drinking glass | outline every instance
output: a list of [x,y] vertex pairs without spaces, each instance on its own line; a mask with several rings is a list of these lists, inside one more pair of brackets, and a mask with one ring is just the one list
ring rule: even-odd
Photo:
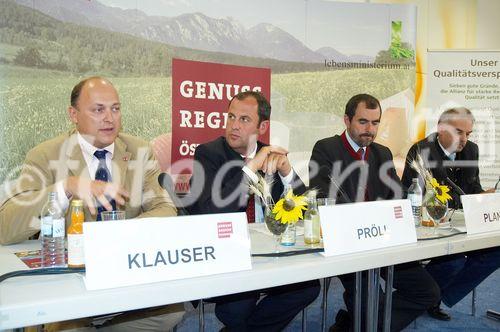
[[125,211],[115,210],[111,211],[105,211],[101,212],[101,217],[102,221],[122,220],[126,219],[125,218]]
[[317,198],[316,201],[318,206],[324,206],[335,205],[336,201],[336,199],[334,198]]
[[[335,205],[336,203],[336,199],[334,198],[317,198],[316,200],[318,208],[320,206],[328,206]],[[323,237],[321,225],[320,227],[320,238],[322,239]]]
[[286,229],[288,226],[288,224],[284,224],[279,221],[275,219],[275,215],[272,212],[274,205],[269,205],[271,206],[266,207],[265,212],[265,217],[264,215],[266,225],[269,231],[273,234],[275,245],[275,252],[279,252],[279,247],[280,243],[281,235]]

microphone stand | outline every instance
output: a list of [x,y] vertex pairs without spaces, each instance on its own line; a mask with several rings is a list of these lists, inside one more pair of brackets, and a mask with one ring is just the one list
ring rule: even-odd
[[[466,195],[466,193],[456,184],[448,177],[445,178],[447,179],[445,179],[455,191],[459,193],[459,195]],[[455,211],[455,208],[451,213],[449,217],[448,218],[448,222],[449,220],[451,230],[455,229],[454,228],[452,220],[452,217]]]
[[184,207],[180,200],[179,196],[175,192],[173,183],[172,179],[169,174],[165,173],[161,173],[158,178],[159,185],[165,190],[166,190],[170,197],[173,203],[177,210],[177,214],[178,216],[182,216],[189,215],[189,213]]

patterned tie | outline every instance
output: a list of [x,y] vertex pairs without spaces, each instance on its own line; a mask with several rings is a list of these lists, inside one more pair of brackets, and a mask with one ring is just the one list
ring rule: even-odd
[[[98,150],[94,152],[94,156],[98,159],[99,163],[95,175],[95,179],[100,181],[107,182],[111,181],[111,175],[106,165],[106,153],[109,151],[103,150]],[[97,221],[101,221],[101,212],[106,211],[106,210],[101,204],[97,203],[98,204],[97,208]],[[110,204],[112,205],[112,209],[116,211],[116,204],[115,200],[110,200]],[[105,197],[110,199],[107,196]]]
[[[359,148],[357,152],[356,153],[360,161],[364,161],[365,151],[363,148]],[[364,185],[360,187],[364,192],[364,201],[368,201],[369,200],[368,195],[368,189],[366,185]]]
[[255,199],[254,194],[251,194],[249,197],[247,205],[246,212],[248,223],[254,223],[255,221]]
[[[248,223],[254,223],[255,221],[255,199],[254,194],[250,194],[249,197],[247,204],[246,211],[245,210],[247,217]],[[245,162],[251,159],[249,158],[244,158]]]
[[363,148],[359,148],[357,152],[357,154],[359,158],[359,160],[364,160],[364,156],[365,152]]

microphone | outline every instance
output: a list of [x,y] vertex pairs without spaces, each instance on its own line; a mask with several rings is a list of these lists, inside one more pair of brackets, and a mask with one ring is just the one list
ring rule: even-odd
[[453,189],[461,195],[466,195],[466,193],[456,184],[448,177],[447,176],[445,180],[450,184]]
[[172,200],[172,201],[177,209],[178,215],[180,216],[185,215],[189,215],[188,211],[184,208],[173,188],[174,188],[173,182],[171,177],[169,174],[165,173],[161,173],[158,177],[158,181],[160,186],[165,190],[166,190]]
[[[332,185],[334,185],[337,190],[338,194],[339,192],[342,198],[345,203],[352,203],[353,201],[348,194],[340,185],[332,175],[329,176]],[[330,192],[332,191],[330,188]]]

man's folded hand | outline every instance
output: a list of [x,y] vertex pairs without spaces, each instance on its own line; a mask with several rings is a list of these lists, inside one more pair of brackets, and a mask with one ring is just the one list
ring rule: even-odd
[[115,200],[117,204],[124,205],[127,198],[129,198],[129,193],[119,185],[110,182],[96,181],[79,177],[69,177],[64,183],[64,189],[68,197],[77,197],[83,200],[88,207],[92,215],[96,213],[96,205],[99,204],[103,206],[106,210],[113,210],[110,201]]

